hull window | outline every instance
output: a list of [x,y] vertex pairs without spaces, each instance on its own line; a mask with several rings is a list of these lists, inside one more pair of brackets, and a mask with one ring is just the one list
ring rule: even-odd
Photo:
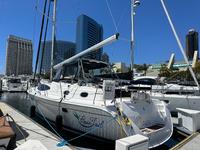
[[88,95],[88,93],[87,92],[83,92],[79,95],[82,97],[87,97]]
[[43,91],[49,90],[51,88],[49,86],[44,84],[40,84],[38,87],[38,90]]

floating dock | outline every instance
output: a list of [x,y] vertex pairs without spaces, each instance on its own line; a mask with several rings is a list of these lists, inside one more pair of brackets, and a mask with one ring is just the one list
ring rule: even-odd
[[[24,115],[12,107],[3,102],[0,102],[0,107],[2,111],[5,114],[3,115],[8,114],[14,119],[16,124],[20,129],[23,133],[23,134],[26,138],[27,142],[29,140],[37,140],[41,142],[48,150],[67,150],[76,149],[76,147],[70,146],[57,147],[57,145],[59,142],[59,138],[55,135],[37,123]],[[17,147],[26,142],[22,135],[18,130],[17,128],[14,130],[16,134],[16,145]],[[14,124],[13,126],[15,126]]]
[[199,143],[200,139],[200,133],[198,132],[195,133],[189,136],[184,140],[172,148],[170,149],[173,150],[199,150],[200,148],[200,141]]
[[[185,139],[170,149],[173,150],[199,150],[200,148],[200,133],[198,132],[199,130],[199,117],[196,115],[199,115],[199,112],[191,115],[191,112],[196,112],[198,111],[191,110],[187,110],[185,109],[183,114],[178,114],[178,118],[174,118],[173,116],[172,120],[174,125],[174,130],[175,130],[180,134],[186,137]],[[186,112],[190,112],[189,114]],[[183,109],[182,110],[183,112]],[[185,117],[186,116],[188,117]]]

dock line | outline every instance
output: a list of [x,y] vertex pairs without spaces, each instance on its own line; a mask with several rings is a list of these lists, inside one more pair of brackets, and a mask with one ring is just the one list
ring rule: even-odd
[[57,133],[55,134],[60,138],[60,142],[55,146],[60,147],[62,147],[66,145],[66,144],[70,146],[71,144],[66,140],[57,132],[46,118],[43,113],[39,108],[39,107],[36,106],[42,116],[51,129],[55,132],[53,133]]
[[[69,146],[71,145],[69,142],[73,141],[82,137],[90,133],[99,128],[101,127],[99,126],[95,127],[88,131],[78,136],[68,140],[65,140],[54,128],[46,118],[43,113],[39,108],[39,106],[38,108],[36,104],[36,106],[42,116],[49,126],[57,135],[60,139],[60,143],[59,141],[58,144],[55,146],[60,147],[62,147],[66,145],[70,145]],[[118,117],[116,116],[104,122],[106,123],[110,123],[110,121],[114,119],[114,120]]]

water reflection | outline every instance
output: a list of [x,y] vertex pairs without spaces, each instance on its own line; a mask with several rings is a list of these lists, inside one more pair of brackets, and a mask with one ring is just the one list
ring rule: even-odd
[[31,104],[29,99],[28,98],[28,94],[24,93],[1,93],[0,97],[1,101],[3,101],[15,108],[21,112],[27,115],[29,115],[29,112]]

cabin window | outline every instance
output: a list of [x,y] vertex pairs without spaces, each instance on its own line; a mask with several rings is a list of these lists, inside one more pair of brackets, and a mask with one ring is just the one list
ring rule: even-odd
[[181,94],[184,95],[195,94],[194,92],[190,91],[182,91]]
[[169,102],[169,100],[163,100],[167,105]]
[[65,92],[64,90],[64,95],[68,95],[69,93],[69,91],[67,89]]
[[166,91],[165,94],[179,94],[179,92],[177,91]]
[[150,85],[156,85],[156,81],[153,79],[139,79],[135,81],[134,80],[133,84],[137,84]]
[[43,91],[49,90],[51,88],[47,85],[43,84],[39,84],[38,89],[38,90]]
[[11,79],[7,82],[12,83],[21,83],[21,80],[19,79]]
[[83,92],[79,95],[82,97],[87,97],[88,95],[88,93],[87,92]]

